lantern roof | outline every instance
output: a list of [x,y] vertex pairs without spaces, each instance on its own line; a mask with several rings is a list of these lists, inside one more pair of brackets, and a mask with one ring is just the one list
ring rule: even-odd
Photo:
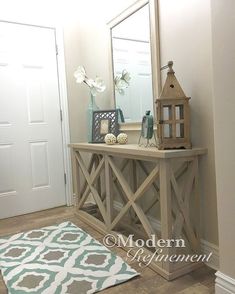
[[167,77],[161,93],[159,99],[183,99],[187,98],[178,81],[176,77],[175,78],[175,73],[173,69],[173,61],[169,61],[167,66],[168,66],[169,69],[167,73]]

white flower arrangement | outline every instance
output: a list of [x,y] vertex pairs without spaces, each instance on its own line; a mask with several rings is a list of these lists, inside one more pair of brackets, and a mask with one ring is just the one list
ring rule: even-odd
[[129,82],[131,79],[130,73],[125,70],[125,68],[122,72],[121,76],[116,76],[114,79],[115,89],[120,93],[118,94],[124,95],[125,93],[125,89],[129,87]]
[[95,96],[99,93],[103,92],[106,88],[105,84],[102,78],[98,77],[95,78],[95,80],[88,78],[86,74],[85,68],[82,66],[78,66],[77,70],[74,73],[74,77],[76,78],[76,82],[80,84],[84,82],[90,89],[92,95]]

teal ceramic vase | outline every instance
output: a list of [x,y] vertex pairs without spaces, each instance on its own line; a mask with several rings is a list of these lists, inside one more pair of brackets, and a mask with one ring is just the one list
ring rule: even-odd
[[87,110],[87,138],[89,143],[93,142],[92,141],[92,131],[93,115],[93,111],[99,110],[99,108],[96,103],[95,98],[95,96],[90,93],[90,98]]

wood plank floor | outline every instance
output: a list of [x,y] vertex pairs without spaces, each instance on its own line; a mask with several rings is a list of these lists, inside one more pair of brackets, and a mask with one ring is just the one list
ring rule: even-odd
[[[129,264],[139,272],[142,274],[140,276],[132,280],[117,286],[109,288],[101,292],[103,294],[117,294],[121,293],[136,294],[176,294],[174,293],[183,294],[203,294],[214,293],[214,283],[215,279],[214,270],[211,269],[205,266],[191,273],[181,277],[173,281],[169,282],[164,279],[149,268],[140,268],[136,261],[129,262]],[[20,232],[60,223],[64,221],[70,221],[72,222],[84,230],[96,239],[102,241],[103,237],[101,234],[79,220],[75,214],[74,208],[62,207],[53,209],[21,216],[0,220],[0,236],[4,236]],[[115,253],[124,258],[126,257],[126,252],[122,249],[117,247],[111,248]],[[5,294],[7,291],[1,276],[0,277],[0,294]]]

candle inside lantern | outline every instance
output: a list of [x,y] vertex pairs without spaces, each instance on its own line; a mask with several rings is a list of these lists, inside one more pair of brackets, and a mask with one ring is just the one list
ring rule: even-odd
[[171,138],[172,136],[172,125],[170,124],[164,124],[164,137],[167,138]]
[[183,105],[176,105],[175,108],[175,116],[176,120],[180,120],[184,118],[183,113]]
[[171,106],[164,106],[163,109],[163,119],[164,121],[171,120],[172,116],[172,111]]

